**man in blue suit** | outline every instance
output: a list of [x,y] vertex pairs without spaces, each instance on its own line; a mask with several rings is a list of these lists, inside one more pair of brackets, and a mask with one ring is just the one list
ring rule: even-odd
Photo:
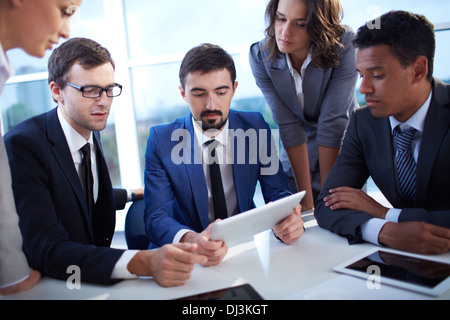
[[[161,246],[168,243],[187,242],[198,244],[198,253],[208,257],[208,262],[204,265],[215,265],[221,262],[227,252],[227,244],[220,241],[211,241],[209,237],[214,222],[218,217],[223,218],[254,208],[253,199],[257,182],[260,182],[265,201],[270,202],[290,195],[286,179],[276,153],[271,136],[270,129],[260,113],[240,112],[230,110],[231,101],[237,87],[235,66],[232,57],[221,48],[214,45],[204,44],[189,51],[182,62],[180,70],[180,91],[183,98],[189,105],[191,112],[183,118],[176,119],[172,123],[151,128],[146,153],[145,178],[145,216],[146,232],[153,246]],[[284,242],[289,244],[297,241],[304,231],[299,205],[294,212],[273,230],[276,236]],[[212,182],[214,173],[208,169],[210,155],[217,156],[219,162],[221,182]],[[215,187],[223,188],[222,194],[226,200],[223,205],[217,206]],[[221,217],[217,214],[225,208],[225,214]]]

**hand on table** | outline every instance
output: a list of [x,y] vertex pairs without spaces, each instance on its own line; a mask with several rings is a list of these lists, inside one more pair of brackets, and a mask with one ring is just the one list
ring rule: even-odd
[[323,199],[325,206],[330,207],[331,210],[346,209],[353,210],[364,211],[372,215],[377,218],[384,219],[389,209],[383,206],[376,201],[360,189],[356,189],[348,187],[340,187],[333,189],[329,190],[330,195]]

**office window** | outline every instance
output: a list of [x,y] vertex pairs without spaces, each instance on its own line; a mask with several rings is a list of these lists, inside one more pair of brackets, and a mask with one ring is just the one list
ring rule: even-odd
[[450,84],[450,62],[448,58],[449,47],[450,41],[450,30],[446,30],[444,31],[440,31],[436,32],[436,50],[434,71],[434,75],[438,78],[445,82]]
[[[143,184],[144,156],[149,128],[154,125],[168,122],[187,113],[189,109],[179,94],[178,69],[184,54],[191,48],[205,42],[221,45],[234,57],[237,68],[238,89],[232,107],[241,110],[254,110],[262,112],[272,127],[276,127],[263,97],[256,85],[248,63],[248,52],[250,45],[264,37],[265,22],[264,15],[267,0],[231,0],[227,1],[211,0],[173,0],[167,1],[145,0],[85,0],[72,22],[71,36],[87,37],[99,42],[110,50],[116,62],[116,81],[124,86],[123,95],[114,101],[107,127],[102,133],[103,146],[114,186],[135,187]],[[32,58],[20,50],[10,50],[8,56],[16,71],[15,76],[8,82],[0,99],[2,118],[2,128],[4,133],[25,119],[55,107],[47,86],[47,61],[50,53],[43,59]],[[437,26],[437,49],[435,63],[435,75],[445,81],[450,81],[450,63],[447,56],[450,33],[445,27],[449,21],[450,2],[434,0],[381,0],[377,1],[361,0],[341,0],[344,8],[344,22],[356,30],[364,23],[390,10],[401,9],[423,14]],[[360,104],[364,104],[363,96],[359,95]]]
[[[450,63],[447,57],[447,53],[449,49],[450,31],[445,31],[444,25],[448,25],[449,19],[447,12],[450,10],[450,2],[446,1],[431,0],[427,1],[415,0],[385,0],[371,1],[341,0],[344,8],[344,16],[343,23],[352,27],[355,32],[367,21],[372,20],[391,10],[404,10],[423,15],[435,25],[436,31],[436,50],[434,75],[444,81],[450,83]],[[365,105],[364,96],[359,93],[359,84],[358,82],[357,95],[358,101],[361,105]]]
[[[14,76],[5,87],[4,91],[0,98],[0,103],[2,114],[2,127],[4,132],[8,131],[16,125],[24,120],[33,116],[53,109],[56,105],[51,96],[48,86],[47,63],[52,52],[47,52],[46,56],[42,59],[31,57],[19,49],[15,49],[8,52],[7,55],[16,72]],[[87,37],[91,38],[102,43],[103,33],[100,27],[104,18],[104,1],[98,0],[91,0],[89,1],[84,1],[80,11],[76,14],[72,23],[71,35]],[[121,179],[119,170],[118,153],[116,141],[116,133],[114,119],[114,109],[113,107],[106,129],[101,133],[103,147],[108,166],[110,170],[112,183],[115,185],[121,185]]]
[[[223,1],[200,0],[190,1],[171,1],[169,7],[167,2],[155,1],[139,1],[127,0],[125,4],[130,59],[132,64],[131,73],[139,143],[140,156],[142,167],[149,129],[153,125],[171,122],[177,117],[183,116],[190,110],[181,97],[179,90],[179,81],[178,72],[182,58],[189,49],[202,43],[213,43],[223,47],[235,58],[239,85],[234,101],[234,108],[265,112],[266,106],[252,76],[248,61],[248,52],[250,44],[263,39],[265,2],[260,0],[251,0],[241,1],[237,0]],[[270,113],[267,113],[272,124]]]

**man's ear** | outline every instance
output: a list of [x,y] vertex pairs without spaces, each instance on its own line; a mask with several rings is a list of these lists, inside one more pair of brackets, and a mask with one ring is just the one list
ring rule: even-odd
[[233,89],[234,93],[235,93],[238,87],[238,83],[239,85],[238,81],[235,81],[234,86],[234,91]]
[[428,74],[428,59],[424,56],[420,56],[416,58],[417,59],[413,62],[414,72],[414,81],[419,82],[426,78]]
[[187,102],[186,98],[186,94],[184,89],[182,85],[179,85],[179,87],[180,93],[184,101]]
[[51,81],[49,85],[50,91],[53,98],[55,102],[58,102],[63,101],[62,93],[62,89],[60,87],[55,81]]

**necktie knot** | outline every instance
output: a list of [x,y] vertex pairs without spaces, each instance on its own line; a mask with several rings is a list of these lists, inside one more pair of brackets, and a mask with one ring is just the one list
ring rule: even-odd
[[217,155],[216,153],[216,149],[219,143],[220,142],[214,139],[211,139],[204,143],[204,145],[208,148],[209,160],[208,164],[214,163],[218,163]]
[[86,143],[80,150],[83,155],[83,157],[90,157],[91,151],[90,147],[90,143]]
[[398,125],[394,130],[394,135],[398,150],[401,151],[405,151],[410,149],[412,141],[413,140],[417,130],[411,127],[410,127],[402,132]]

